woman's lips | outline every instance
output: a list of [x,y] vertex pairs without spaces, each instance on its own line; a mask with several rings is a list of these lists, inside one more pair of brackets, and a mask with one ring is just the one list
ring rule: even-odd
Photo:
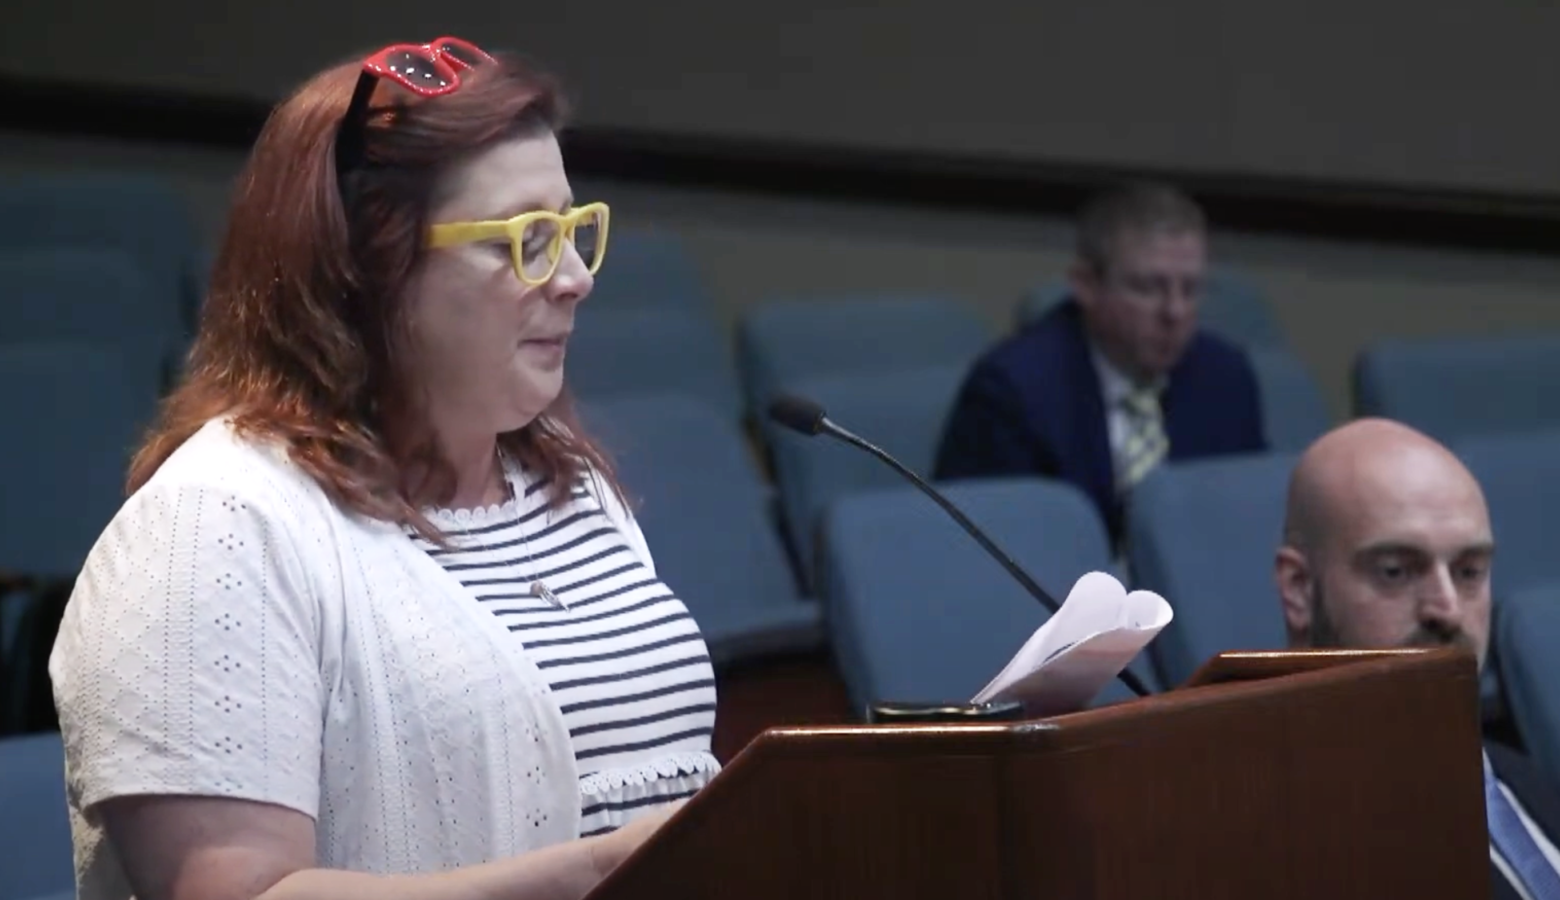
[[567,350],[568,334],[528,339],[521,342],[520,348],[538,364],[551,368],[561,365]]

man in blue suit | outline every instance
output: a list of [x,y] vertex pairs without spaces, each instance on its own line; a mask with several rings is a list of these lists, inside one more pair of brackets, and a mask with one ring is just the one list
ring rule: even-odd
[[[1291,646],[1326,648],[1387,648],[1405,646],[1453,646],[1469,650],[1483,666],[1489,641],[1491,608],[1490,575],[1495,543],[1481,487],[1461,462],[1440,444],[1405,425],[1380,419],[1361,419],[1338,428],[1318,439],[1302,456],[1291,477],[1282,546],[1276,554],[1275,578]],[[1552,837],[1560,834],[1560,792],[1528,757],[1511,747],[1487,740],[1483,760],[1493,899],[1501,900],[1560,900],[1560,856]]]
[[1072,297],[1014,336],[984,354],[967,377],[944,431],[934,473],[940,479],[1036,474],[1060,478],[1076,484],[1094,500],[1113,538],[1120,535],[1124,497],[1161,461],[1266,450],[1259,396],[1252,365],[1240,348],[1198,329],[1197,314],[1207,266],[1207,229],[1203,213],[1193,201],[1172,187],[1136,184],[1108,193],[1089,204],[1080,218]]

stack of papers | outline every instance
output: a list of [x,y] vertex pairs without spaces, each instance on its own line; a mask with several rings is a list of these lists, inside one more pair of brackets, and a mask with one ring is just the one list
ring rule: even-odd
[[1005,668],[973,699],[976,704],[1005,699],[1022,703],[1028,716],[1046,716],[1081,710],[1174,618],[1170,605],[1156,593],[1140,590],[1129,593],[1116,578],[1104,572],[1091,572],[1078,580],[1059,611],[1032,635]]

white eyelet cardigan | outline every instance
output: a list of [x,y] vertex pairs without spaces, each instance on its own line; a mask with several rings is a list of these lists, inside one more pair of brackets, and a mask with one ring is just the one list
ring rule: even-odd
[[[215,795],[279,804],[316,818],[318,866],[378,873],[425,873],[507,857],[577,837],[580,817],[578,774],[567,731],[544,678],[500,620],[465,597],[460,585],[396,526],[345,513],[278,449],[248,443],[216,420],[188,440],[121,509],[91,551],[66,612],[49,665],[65,744],[80,899],[128,898],[131,891],[93,807],[107,798],[136,794]],[[609,490],[597,497],[648,567],[651,563],[641,533]]]

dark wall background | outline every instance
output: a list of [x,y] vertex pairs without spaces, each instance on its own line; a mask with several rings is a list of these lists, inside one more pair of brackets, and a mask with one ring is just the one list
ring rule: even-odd
[[1183,0],[1179,2],[1014,0],[898,0],[873,7],[820,0],[574,0],[555,2],[450,4],[420,0],[212,3],[195,0],[119,3],[100,0],[24,0],[8,9],[0,47],[0,72],[40,78],[171,88],[198,94],[273,99],[308,73],[361,47],[449,32],[534,52],[569,76],[587,125],[691,135],[759,138],[863,149],[906,151],[1014,162],[1080,163],[1427,189],[1560,197],[1560,123],[1550,100],[1560,72],[1553,36],[1560,34],[1560,6],[1540,0],[1426,4],[1417,0]]

